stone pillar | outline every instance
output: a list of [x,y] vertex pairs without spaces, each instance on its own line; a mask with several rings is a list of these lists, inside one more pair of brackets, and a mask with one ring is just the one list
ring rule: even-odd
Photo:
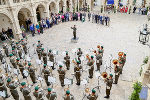
[[47,16],[49,18],[50,17],[49,4],[48,2],[45,2],[45,6],[46,4],[45,9],[45,13],[44,11],[45,15],[45,19]]
[[92,9],[91,8],[91,0],[88,0],[87,2],[87,6],[88,4],[90,9],[89,8],[90,13]]
[[56,4],[56,13],[59,13],[59,0]]
[[73,12],[73,7],[72,0],[70,0],[69,4],[70,12]]
[[66,12],[67,10],[67,5],[66,0],[64,0],[63,8],[63,12]]

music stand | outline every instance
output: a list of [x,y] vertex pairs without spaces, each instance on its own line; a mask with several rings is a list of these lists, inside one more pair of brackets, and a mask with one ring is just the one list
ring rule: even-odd
[[56,78],[49,76],[48,77],[48,83],[49,81],[51,85],[52,83],[52,87],[53,89],[53,84],[57,83],[56,82]]
[[[87,79],[83,79],[81,82],[81,85],[84,85],[86,87],[84,88],[85,90],[88,82],[88,77]],[[83,96],[82,100],[84,100],[85,96],[86,98],[86,93],[83,92]]]
[[69,86],[67,87],[69,88],[70,85],[74,84],[73,83],[73,79],[71,79],[65,78],[64,80],[64,84]]

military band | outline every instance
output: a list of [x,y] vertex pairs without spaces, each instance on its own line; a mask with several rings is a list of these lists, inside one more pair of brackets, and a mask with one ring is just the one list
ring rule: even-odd
[[[20,100],[19,93],[17,90],[18,86],[21,85],[20,91],[22,92],[24,99],[25,100],[33,100],[33,98],[31,95],[32,92],[36,99],[37,100],[45,100],[43,96],[49,100],[57,100],[57,96],[56,92],[52,92],[53,84],[55,84],[50,82],[49,77],[50,77],[54,78],[51,71],[55,69],[54,64],[56,68],[57,69],[60,82],[60,83],[63,89],[65,85],[66,85],[65,80],[66,73],[68,76],[68,73],[71,74],[69,69],[73,69],[72,68],[70,60],[72,58],[67,51],[65,57],[63,57],[64,65],[65,65],[67,70],[64,70],[62,65],[57,63],[57,61],[51,49],[47,53],[42,46],[43,46],[39,40],[36,48],[38,59],[43,61],[38,65],[40,66],[35,68],[34,62],[32,65],[32,61],[33,60],[29,61],[23,57],[22,58],[23,52],[26,56],[29,53],[27,49],[28,46],[26,41],[22,38],[21,41],[17,42],[12,41],[11,46],[12,51],[9,54],[8,46],[5,44],[3,44],[3,50],[0,51],[0,61],[2,62],[4,58],[5,60],[8,54],[9,58],[9,64],[16,70],[20,69],[20,72],[17,77],[21,75],[22,76],[21,80],[27,80],[27,82],[21,82],[21,84],[20,84],[19,80],[17,80],[18,82],[15,81],[13,76],[11,76],[12,74],[11,72],[6,74],[7,83],[6,86],[4,81],[1,75],[0,78],[0,91],[5,91],[6,97],[4,98],[9,98],[8,91],[9,89],[12,96],[15,100]],[[87,60],[87,64],[84,64],[86,62],[83,62],[81,58],[85,56],[81,49],[82,48],[78,48],[75,55],[76,55],[73,61],[74,65],[74,74],[76,82],[76,85],[80,86],[82,83],[81,74],[81,70],[83,74],[83,69],[85,65],[89,65],[87,66],[89,67],[84,70],[88,70],[89,76],[90,77],[91,81],[94,76],[94,69],[96,64],[97,73],[101,71],[101,67],[103,64],[103,59],[104,47],[99,45],[97,47],[98,50],[94,50],[94,56],[90,56],[87,54],[86,56]],[[118,84],[118,82],[119,78],[123,71],[123,68],[126,62],[126,54],[122,52],[118,52],[118,59],[114,59],[113,61],[114,67],[114,84]],[[113,78],[113,74],[110,74],[109,77],[102,75],[105,79],[104,78],[104,82],[106,82],[106,94],[105,98],[109,98],[110,96],[110,92],[112,88]],[[47,86],[47,89],[46,87],[47,92],[42,92],[46,89],[42,89],[42,82],[40,82],[41,87],[38,86],[37,87],[38,77],[39,75],[44,79]],[[87,95],[87,99],[92,100],[97,100],[98,98],[98,94],[95,89],[94,87],[91,94]],[[74,100],[75,98],[71,93],[70,95],[70,90],[68,89],[63,97],[64,100]],[[31,87],[36,85],[34,93],[29,86],[27,77],[24,71],[30,76],[32,83]],[[43,68],[41,70],[41,64],[43,64]],[[40,69],[40,73],[38,73],[37,69]],[[53,64],[49,64],[48,60]],[[52,88],[49,87],[52,85]],[[49,59],[47,59],[47,55],[48,57]],[[42,90],[41,92],[40,87]],[[6,56],[4,54],[5,52]],[[83,63],[82,65],[81,62]],[[9,88],[8,90],[6,89]]]

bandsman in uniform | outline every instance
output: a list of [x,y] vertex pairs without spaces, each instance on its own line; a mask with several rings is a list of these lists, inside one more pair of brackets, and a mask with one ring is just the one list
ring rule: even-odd
[[92,89],[92,93],[87,96],[87,99],[92,100],[97,100],[98,96],[96,93],[96,90]]
[[102,50],[99,50],[97,54],[96,52],[96,59],[97,71],[100,71],[100,67],[102,64]]
[[94,62],[96,61],[93,60],[94,56],[91,56],[91,60],[90,58],[87,64],[89,65],[90,68],[89,71],[89,78],[93,78],[94,65]]
[[46,64],[42,65],[44,66],[44,69],[42,69],[42,73],[44,74],[44,78],[46,82],[47,86],[50,86],[50,82],[48,82],[48,76],[50,76],[50,70],[48,69]]
[[73,28],[72,26],[71,29],[73,29],[73,34],[75,40],[76,38],[76,31],[77,29],[75,24]]
[[124,62],[120,61],[119,62],[120,74],[122,74],[123,67],[123,63]]
[[35,70],[31,64],[32,63],[28,63],[28,69],[30,76],[31,79],[34,84],[36,83],[36,81]]
[[61,83],[62,88],[64,85],[65,87],[64,83],[65,75],[66,74],[65,70],[62,69],[62,65],[59,65],[58,74],[59,72],[59,79]]
[[27,54],[27,43],[23,40],[25,39],[21,39],[21,44],[23,48],[25,54]]
[[102,56],[103,58],[104,49],[103,45],[102,47],[101,45],[102,54],[101,52]]
[[68,71],[70,68],[70,55],[69,57],[68,52],[66,52],[66,56],[64,58],[67,69]]
[[15,100],[19,100],[19,95],[17,90],[18,84],[13,81],[11,83],[11,79],[9,77],[7,81],[8,82],[7,85],[10,90],[11,94]]
[[114,84],[117,84],[118,82],[118,81],[120,74],[121,70],[119,66],[117,65],[118,63],[118,61],[115,65],[114,63],[114,67],[115,79]]
[[110,92],[112,87],[113,79],[112,77],[114,76],[111,74],[110,73],[110,77],[105,79],[106,85],[106,96],[103,98],[109,98]]
[[74,96],[72,94],[71,95],[69,90],[67,90],[65,95],[63,97],[64,100],[74,100]]
[[83,67],[79,65],[80,63],[78,60],[76,66],[74,69],[76,79],[77,83],[75,84],[80,85],[80,83],[81,79],[80,81],[81,73],[80,71],[82,68]]
[[12,47],[12,54],[15,56],[17,56],[17,52],[14,47],[13,49]]
[[52,92],[52,89],[50,88],[48,88],[48,92],[46,96],[48,100],[56,100],[57,96],[56,92]]
[[16,45],[14,40],[12,40],[11,45],[12,48],[16,48]]
[[40,40],[38,40],[38,44],[41,49],[42,47],[43,44],[41,44]]
[[4,98],[8,98],[8,94],[7,89],[4,83],[4,79],[3,81],[2,76],[0,76],[0,91],[5,91],[6,97]]
[[3,62],[4,55],[3,54],[1,49],[0,51],[0,61]]
[[4,44],[3,44],[3,48],[5,53],[8,58],[9,56],[9,49],[8,51],[9,48],[6,43],[6,45]]
[[34,97],[35,95],[36,100],[44,100],[42,96],[43,96],[43,95],[42,91],[38,91],[39,89],[38,85],[37,87],[36,85],[35,90],[33,93]]
[[39,60],[41,60],[42,52],[41,47],[40,49],[40,45],[37,45],[36,51],[37,51],[38,56]]
[[47,64],[47,54],[44,50],[44,48],[40,48],[42,49],[42,55],[44,64],[48,65]]
[[30,87],[29,89],[26,85],[26,82],[22,82],[21,85],[20,90],[23,94],[24,98],[24,100],[32,100],[31,96],[30,95],[30,91],[31,93]]
[[14,55],[13,57],[13,54],[9,54],[10,57],[10,61],[14,68],[17,69],[16,59]]
[[16,62],[19,67],[21,73],[24,79],[25,78],[26,78],[24,75],[23,70],[24,72],[24,67],[22,59],[21,61],[20,58],[17,58],[16,61],[18,62]]
[[50,61],[53,62],[52,70],[53,69],[54,71],[55,67],[54,69],[54,53],[53,55],[52,50],[49,50],[48,56]]
[[81,63],[80,57],[82,56],[83,52],[82,53],[81,48],[78,48],[78,53],[77,51],[78,59],[80,62]]

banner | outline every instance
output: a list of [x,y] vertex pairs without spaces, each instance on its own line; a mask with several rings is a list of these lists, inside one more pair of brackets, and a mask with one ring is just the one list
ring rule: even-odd
[[114,4],[114,0],[107,0],[107,4]]

